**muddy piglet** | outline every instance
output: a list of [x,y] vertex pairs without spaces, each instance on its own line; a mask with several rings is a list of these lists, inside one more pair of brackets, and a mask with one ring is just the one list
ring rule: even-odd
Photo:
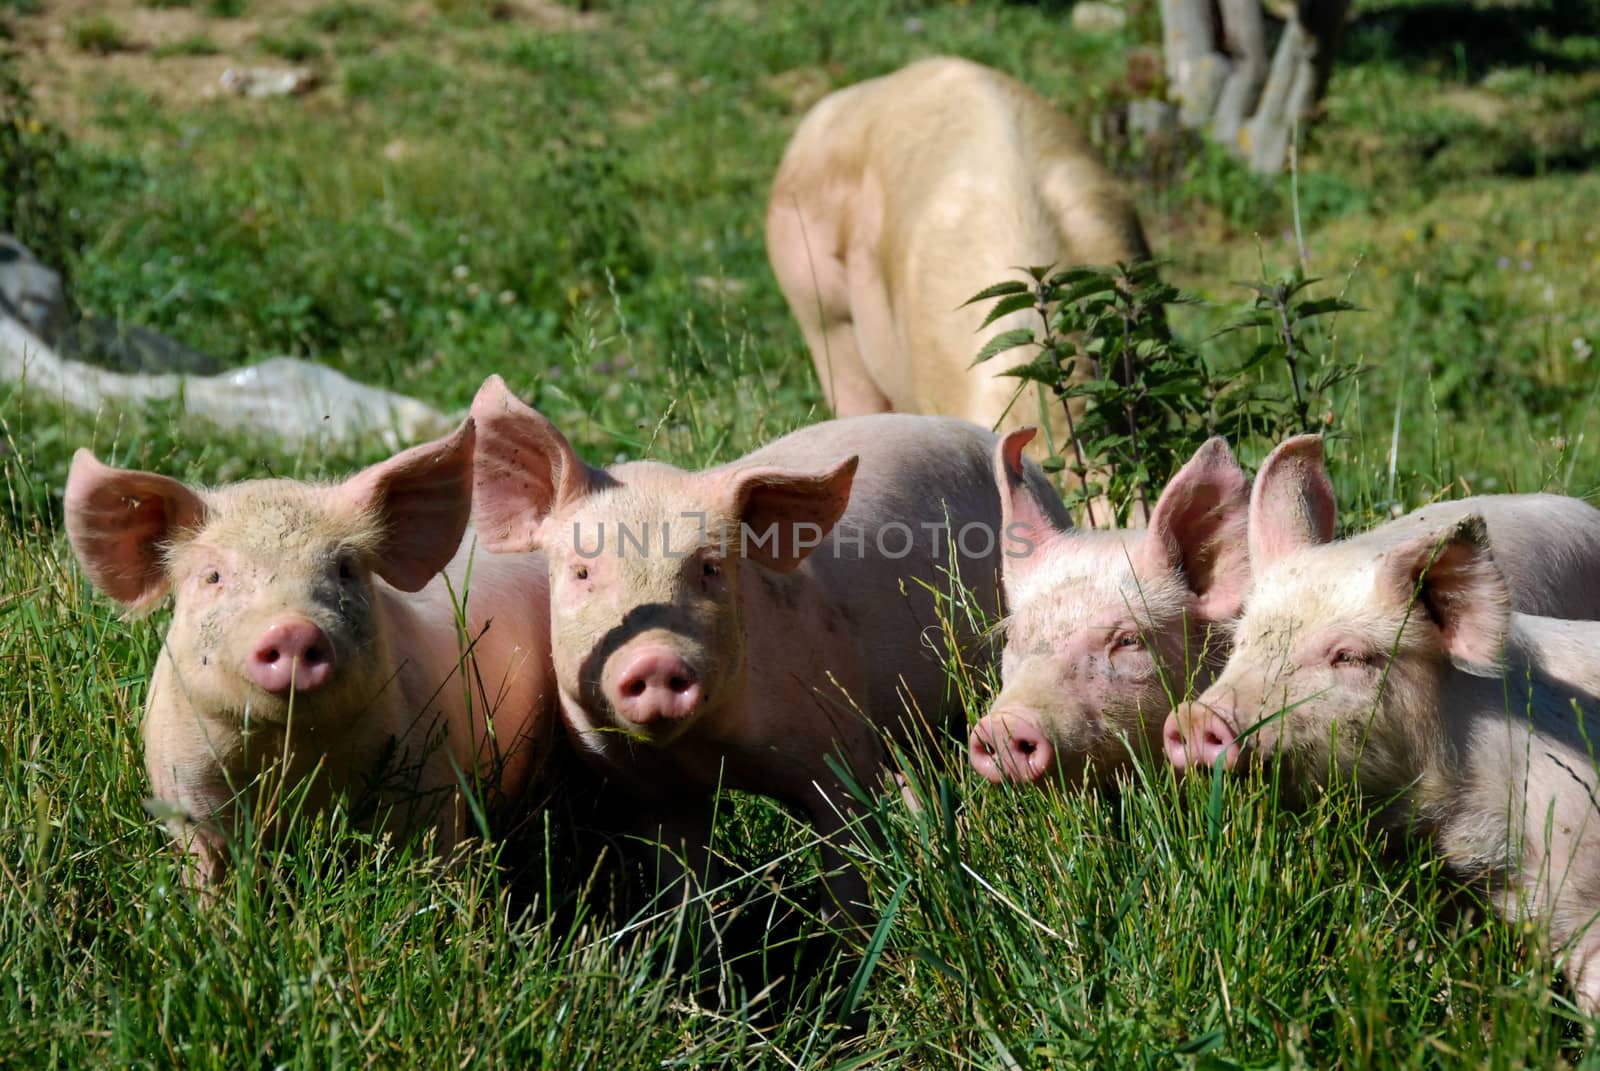
[[270,840],[277,824],[271,802],[298,788],[313,809],[342,793],[388,817],[384,829],[435,829],[437,850],[447,854],[469,831],[464,787],[492,802],[517,800],[544,754],[554,718],[542,555],[474,555],[463,535],[469,519],[474,428],[470,421],[450,437],[412,448],[334,485],[265,478],[204,490],[155,473],[109,468],[84,449],[75,455],[66,490],[65,520],[71,547],[94,585],[135,613],[149,610],[171,591],[174,611],[148,690],[143,735],[147,770],[173,833],[190,855],[190,878],[213,882],[224,872],[246,797],[260,805],[250,827]]
[[1250,520],[1250,555],[1254,578],[1229,660],[1210,689],[1171,713],[1163,732],[1167,757],[1176,769],[1272,760],[1285,762],[1285,786],[1307,796],[1337,777],[1384,807],[1384,821],[1427,839],[1459,876],[1487,883],[1506,918],[1547,921],[1581,1007],[1590,1015],[1600,1011],[1600,933],[1590,925],[1600,911],[1600,774],[1592,747],[1594,718],[1600,717],[1600,623],[1513,615],[1513,594],[1491,551],[1486,521],[1475,514],[1392,539],[1329,542],[1323,537],[1332,495],[1305,462],[1312,444],[1290,440],[1263,468],[1256,483]]
[[[937,602],[959,577],[985,615],[999,608],[1000,509],[989,468],[996,436],[975,425],[950,418],[888,414],[825,422],[794,432],[733,463],[696,473],[648,460],[591,469],[550,421],[514,398],[497,378],[485,383],[471,410],[480,428],[474,510],[481,540],[491,550],[543,549],[550,558],[552,639],[562,712],[571,735],[587,759],[651,800],[643,809],[657,818],[681,811],[663,833],[696,850],[707,845],[712,794],[718,786],[758,792],[802,808],[824,835],[840,831],[853,807],[837,767],[869,786],[883,767],[885,733],[905,739],[908,724],[959,725],[960,705],[941,657],[949,635],[983,666],[993,657],[961,614],[947,628]],[[1040,496],[1052,492],[1032,466],[1024,475]],[[842,885],[833,886],[847,912],[859,913]]]

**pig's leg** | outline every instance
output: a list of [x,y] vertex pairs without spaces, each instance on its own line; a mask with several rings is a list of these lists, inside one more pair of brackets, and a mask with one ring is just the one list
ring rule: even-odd
[[202,897],[208,902],[213,896],[212,888],[221,883],[229,868],[229,857],[225,839],[219,831],[190,824],[179,830],[173,830],[174,838],[179,848],[186,856],[183,871],[183,883]]
[[805,213],[798,204],[774,205],[768,224],[768,246],[775,273],[806,339],[827,401],[837,416],[844,417],[891,411],[891,403],[871,377],[860,352],[846,264],[831,248],[832,232],[827,220]]
[[[1600,931],[1600,922],[1591,924],[1583,936],[1574,941],[1569,951],[1565,972],[1569,980],[1575,1002],[1582,1013],[1592,1018],[1600,1016]],[[1594,1034],[1592,1024],[1588,1030],[1592,1042]]]
[[[642,888],[646,898],[642,904],[629,897],[628,912],[644,918],[667,918],[701,899],[709,900],[708,891],[716,889],[726,877],[710,850],[715,817],[714,800],[708,795],[668,801],[650,792],[635,792],[611,780],[601,788],[603,799],[592,821],[613,846],[624,868]],[[714,947],[715,934],[703,925],[692,936],[691,942],[705,952]]]
[[[821,844],[821,863],[825,877],[825,901],[821,916],[826,923],[865,928],[872,923],[872,914],[868,902],[867,884],[852,856],[859,855],[864,847],[870,849],[871,835],[862,824],[866,817],[841,785],[835,783],[827,786],[814,785],[812,797],[806,807]],[[899,785],[891,781],[888,787],[903,793]]]

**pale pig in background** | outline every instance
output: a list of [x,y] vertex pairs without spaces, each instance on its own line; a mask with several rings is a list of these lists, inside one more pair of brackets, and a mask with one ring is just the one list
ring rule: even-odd
[[[1221,439],[1208,441],[1168,484],[1152,512],[1149,531],[1057,531],[1039,513],[1029,490],[1014,478],[1025,430],[1007,437],[995,461],[1008,523],[1022,523],[1038,552],[1005,560],[1008,613],[1000,695],[972,732],[969,755],[976,770],[991,781],[1037,781],[1058,771],[1070,781],[1103,782],[1139,753],[1159,754],[1166,712],[1192,688],[1205,689],[1229,653],[1229,624],[1240,611],[1251,577],[1245,537],[1250,485]],[[1430,505],[1356,538],[1368,554],[1474,512],[1482,515],[1518,610],[1564,618],[1600,618],[1600,510],[1565,495],[1490,495]],[[1302,436],[1281,447],[1267,466],[1291,467],[1326,482],[1319,438]],[[1332,539],[1334,514],[1319,518],[1323,540]]]
[[1510,611],[1516,586],[1497,568],[1482,517],[1473,515],[1379,545],[1364,539],[1328,542],[1335,508],[1316,439],[1285,442],[1261,470],[1252,497],[1249,550],[1255,580],[1237,629],[1234,652],[1214,684],[1196,702],[1177,707],[1166,723],[1166,754],[1176,768],[1239,763],[1245,756],[1288,760],[1288,787],[1315,792],[1330,776],[1352,780],[1365,797],[1384,803],[1387,822],[1428,838],[1458,875],[1487,882],[1506,918],[1548,920],[1552,940],[1567,952],[1565,968],[1583,1012],[1600,1013],[1600,931],[1592,927],[1600,907],[1600,838],[1593,719],[1600,717],[1600,624],[1515,615]]
[[[712,792],[721,786],[758,792],[802,808],[824,835],[838,832],[853,809],[829,756],[866,786],[874,783],[884,764],[884,732],[905,740],[909,726],[960,724],[960,705],[942,659],[946,638],[934,592],[950,592],[952,564],[985,615],[999,609],[1000,509],[989,465],[997,437],[969,422],[896,414],[826,422],[796,431],[733,463],[697,473],[646,460],[598,470],[585,464],[558,430],[493,378],[480,390],[472,411],[480,429],[474,509],[482,544],[492,550],[543,549],[550,559],[552,639],[562,712],[581,753],[652,802],[643,810],[694,853],[708,845]],[[993,656],[957,613],[950,630],[981,667]],[[1032,467],[1025,476],[1041,497],[1055,494]],[[847,912],[858,913],[844,882],[832,886]]]
[[[462,779],[491,801],[518,799],[545,752],[555,716],[549,659],[546,569],[541,555],[472,555],[462,536],[469,519],[474,428],[470,421],[451,436],[403,452],[334,486],[270,478],[203,490],[155,473],[109,468],[83,449],[75,456],[66,491],[65,521],[72,548],[94,585],[135,612],[150,610],[170,589],[175,607],[149,688],[143,732],[146,764],[156,798],[171,812],[173,833],[191,855],[191,878],[215,881],[226,869],[226,839],[238,832],[240,797],[271,798],[306,782],[308,807],[322,807],[342,792],[388,807],[399,829],[434,828],[439,852],[448,853],[469,831]],[[466,600],[464,637],[446,578]],[[259,792],[259,776],[272,769],[282,779],[273,792]],[[274,816],[258,812],[254,827],[272,837]]]
[[773,269],[804,334],[829,403],[839,417],[898,410],[954,416],[1002,430],[1047,420],[1049,440],[1057,450],[1069,450],[1068,424],[1058,401],[1045,389],[1000,374],[1019,359],[1002,357],[972,368],[973,358],[990,336],[1018,327],[1040,328],[1037,316],[1024,310],[1004,317],[979,335],[987,308],[963,303],[989,285],[1018,277],[1018,266],[1110,264],[1151,258],[1132,200],[1072,123],[1038,94],[1002,73],[958,58],[934,58],[833,93],[815,106],[801,123],[779,166],[767,210],[767,246]]

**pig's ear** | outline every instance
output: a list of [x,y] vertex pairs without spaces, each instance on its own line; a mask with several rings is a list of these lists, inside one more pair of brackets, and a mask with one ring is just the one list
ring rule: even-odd
[[1034,427],[1022,427],[1007,434],[997,443],[994,461],[995,478],[1000,500],[1002,525],[1001,546],[1008,548],[1004,560],[1006,572],[1015,578],[1038,558],[1037,550],[1070,527],[1058,502],[1050,502],[1041,496],[1055,493],[1049,487],[1040,488],[1035,480],[1031,480],[1022,455],[1024,449],[1037,433]]
[[1504,577],[1493,558],[1483,517],[1473,513],[1446,529],[1411,539],[1389,552],[1377,579],[1388,598],[1405,606],[1415,601],[1414,613],[1425,613],[1439,630],[1444,651],[1454,659],[1480,666],[1499,664],[1505,636],[1510,627],[1511,599]]
[[149,472],[118,469],[102,464],[85,448],[75,453],[65,490],[65,522],[69,543],[94,586],[135,611],[148,608],[165,594],[169,582],[162,549],[182,531],[201,527],[206,510],[201,495],[177,480]]
[[474,518],[480,545],[493,552],[522,552],[539,547],[543,522],[551,515],[587,496],[593,483],[591,470],[580,460],[565,436],[544,416],[515,398],[498,375],[487,378],[474,400],[471,413],[478,426],[478,442],[474,470]]
[[450,436],[408,449],[353,476],[337,491],[357,508],[379,520],[385,537],[374,556],[374,570],[397,589],[409,592],[420,590],[449,563],[461,542],[471,511],[475,425],[470,417]]
[[822,473],[812,473],[765,467],[755,467],[733,470],[733,507],[730,512],[742,526],[740,546],[744,556],[778,572],[789,572],[797,568],[834,526],[846,510],[859,458],[853,455]]
[[1136,565],[1151,571],[1180,571],[1194,595],[1194,611],[1202,620],[1224,621],[1240,613],[1250,578],[1247,526],[1250,498],[1248,481],[1223,438],[1215,436],[1204,443],[1165,487],[1149,519],[1146,536],[1136,553]]
[[1326,471],[1322,438],[1316,435],[1298,435],[1287,440],[1272,451],[1257,474],[1251,496],[1249,518],[1249,551],[1253,563],[1258,567],[1300,547],[1332,541],[1337,513],[1331,482]]

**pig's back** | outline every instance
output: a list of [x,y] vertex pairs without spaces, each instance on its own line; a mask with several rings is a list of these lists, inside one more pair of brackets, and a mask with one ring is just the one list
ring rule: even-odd
[[1600,705],[1600,622],[1514,613],[1507,646],[1511,664],[1526,664],[1540,677],[1559,690],[1581,699],[1592,708]]
[[1357,538],[1385,545],[1438,528],[1474,513],[1484,516],[1495,561],[1505,575],[1515,611],[1561,619],[1600,620],[1600,510],[1575,497],[1538,493],[1478,496],[1430,504]]
[[[1003,538],[1000,501],[992,470],[997,436],[975,424],[952,418],[903,414],[880,414],[824,422],[796,431],[749,456],[744,462],[815,468],[855,455],[861,458],[847,510],[836,527],[838,538],[826,538],[805,566],[823,593],[851,623],[869,672],[869,708],[877,717],[897,716],[896,681],[905,680],[923,713],[955,710],[946,693],[943,667],[945,618],[971,664],[984,669],[995,654],[963,611],[940,607],[938,597],[952,590],[949,570],[953,543],[960,580],[983,615],[992,619],[1002,613],[1000,575]],[[1058,495],[1035,466],[1028,473],[1042,501],[1053,503],[1062,528],[1071,526]]]

